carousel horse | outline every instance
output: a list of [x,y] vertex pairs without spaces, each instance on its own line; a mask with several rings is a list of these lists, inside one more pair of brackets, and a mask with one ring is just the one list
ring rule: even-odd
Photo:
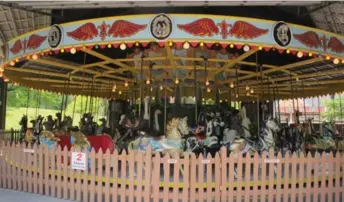
[[129,149],[132,150],[138,150],[145,151],[149,145],[152,147],[153,152],[161,152],[164,154],[169,153],[171,154],[175,152],[182,154],[184,150],[184,144],[182,138],[183,136],[188,134],[189,133],[189,129],[187,125],[187,117],[183,118],[174,118],[168,123],[167,128],[166,136],[162,136],[158,138],[148,137],[146,137],[142,136],[133,141],[129,144]]
[[280,132],[280,128],[272,118],[273,117],[269,117],[265,124],[265,126],[267,127],[263,128],[263,133],[261,133],[261,135],[264,141],[262,141],[263,145],[263,150],[264,150],[275,153],[275,140],[276,134],[279,130]]
[[312,124],[312,119],[309,119],[308,122],[311,132],[311,134],[306,136],[305,144],[305,148],[308,150],[328,151],[332,151],[336,149],[336,143],[335,141],[329,133],[325,130],[324,133],[323,132],[321,136],[319,133],[315,133],[313,132],[314,130]]
[[33,134],[32,129],[28,128],[26,131],[24,139],[26,143],[33,143],[35,140],[35,136]]
[[40,115],[39,115],[34,122],[31,123],[34,123],[33,127],[33,131],[31,132],[33,132],[35,136],[39,136],[40,134],[43,130],[43,121],[44,117]]
[[104,118],[102,118],[98,120],[101,122],[101,123],[99,127],[97,127],[97,135],[104,134],[108,134],[108,136],[111,132],[111,129],[105,125],[107,125],[107,120]]
[[20,132],[20,136],[21,138],[24,137],[27,130],[28,119],[26,115],[23,115],[19,123],[21,125]]
[[41,135],[39,139],[40,139],[40,143],[41,145],[45,145],[50,149],[56,149],[59,141],[60,141],[60,139],[56,137],[55,136],[53,132],[49,131],[42,131]]
[[54,121],[51,115],[49,115],[48,114],[47,119],[43,124],[46,131],[53,131],[54,123]]
[[86,115],[86,119],[85,124],[82,129],[81,127],[81,132],[87,135],[95,135],[96,131],[96,124],[97,123],[93,122],[93,116],[89,113],[87,114]]
[[60,131],[62,127],[62,116],[60,112],[59,112],[55,114],[56,116],[56,117],[54,121],[54,130]]

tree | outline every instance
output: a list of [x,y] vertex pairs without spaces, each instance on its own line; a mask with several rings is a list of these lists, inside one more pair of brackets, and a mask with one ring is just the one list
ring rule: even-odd
[[326,108],[325,112],[324,112],[321,114],[324,119],[328,121],[333,120],[342,120],[344,117],[344,109],[343,111],[344,103],[344,97],[341,95],[337,95],[332,99],[325,99],[321,100],[323,101]]

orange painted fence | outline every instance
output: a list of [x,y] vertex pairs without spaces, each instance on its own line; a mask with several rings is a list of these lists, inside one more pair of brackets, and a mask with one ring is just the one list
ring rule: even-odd
[[52,150],[34,145],[27,146],[23,145],[11,145],[0,141],[0,187],[66,199],[86,202],[117,201],[125,202],[142,201],[171,201],[175,202],[182,201],[272,201],[280,202],[284,201],[303,201],[307,202],[314,201],[344,201],[344,156],[340,154],[330,154],[302,155],[298,157],[296,154],[283,156],[279,154],[276,156],[269,154],[241,157],[232,155],[228,156],[226,150],[222,149],[214,158],[210,156],[205,157],[201,156],[197,157],[193,154],[186,154],[181,158],[177,155],[168,156],[152,155],[151,150],[145,153],[135,152],[121,154],[99,151],[97,154],[94,150],[86,154],[91,163],[91,168],[84,170],[75,170],[71,168],[71,164],[61,163],[61,158],[71,158],[72,151],[59,148]]

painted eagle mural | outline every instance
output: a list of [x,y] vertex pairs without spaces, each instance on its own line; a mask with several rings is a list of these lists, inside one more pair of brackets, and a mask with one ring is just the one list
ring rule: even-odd
[[67,36],[68,36],[76,40],[84,41],[87,40],[93,39],[93,38],[98,36],[98,30],[94,23],[86,23],[75,30],[70,32],[67,32]]
[[118,20],[114,22],[108,31],[108,35],[111,36],[115,37],[119,37],[123,38],[124,37],[128,37],[133,35],[145,29],[148,26],[145,24],[141,25],[137,24],[124,20]]

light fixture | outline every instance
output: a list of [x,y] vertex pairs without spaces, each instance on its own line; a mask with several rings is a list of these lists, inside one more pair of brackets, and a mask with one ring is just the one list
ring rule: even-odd
[[119,93],[120,96],[122,93],[121,89],[118,93]]
[[139,46],[139,43],[137,42],[136,41],[135,46]]
[[310,57],[314,56],[313,55],[313,53],[309,52],[308,55]]
[[288,50],[287,48],[286,53],[289,54],[290,52],[289,48]]
[[12,60],[10,63],[11,66],[14,66],[15,64],[14,60],[13,62]]
[[267,103],[269,103],[269,100],[266,100]]
[[248,92],[247,91],[246,96],[250,96],[250,93]]
[[341,63],[343,63],[344,65],[344,59],[342,59]]
[[235,97],[238,98],[238,94],[237,93]]
[[153,90],[152,86],[150,89],[151,93]]
[[250,89],[248,85],[247,85],[245,89],[248,91]]
[[175,84],[179,84],[179,81],[177,77],[175,80]]
[[146,80],[146,84],[149,85],[150,84],[150,80],[148,80],[150,79]]
[[161,84],[160,89],[161,90],[163,90],[163,86]]
[[205,83],[206,87],[207,86],[209,85],[209,81],[207,80]]
[[256,101],[252,101],[253,105],[255,102]]
[[190,46],[191,45],[187,42],[186,41],[183,45],[184,50],[185,49],[188,49]]
[[201,41],[199,45],[202,47],[204,46],[204,42]]
[[19,59],[17,58],[16,57],[15,62],[19,62]]
[[152,97],[153,102],[155,99],[155,97]]
[[121,51],[122,50],[125,50],[126,48],[126,44],[122,43],[120,46]]
[[253,94],[254,92],[253,88],[252,90],[251,88],[250,93]]
[[129,82],[125,81],[124,86],[127,87],[128,87],[128,83]]
[[264,49],[263,48],[261,45],[257,48],[260,50]]
[[64,49],[63,48],[59,51],[62,53],[64,53]]
[[220,100],[220,104],[221,103],[224,101]]
[[230,44],[230,48],[234,48],[234,44]]
[[70,53],[73,54],[77,53],[76,52],[76,49],[74,47],[70,49]]
[[173,42],[171,41],[170,40],[168,44],[170,47],[173,46]]
[[337,58],[336,57],[333,61],[334,64],[339,64],[339,59]]
[[35,55],[32,55],[32,59],[34,60],[38,59],[38,55],[37,54],[33,54]]
[[234,88],[234,83],[232,81],[230,84],[230,88]]
[[107,47],[110,48],[113,46],[110,44],[108,44]]
[[298,59],[299,58],[302,58],[303,56],[303,54],[300,50],[297,54]]
[[246,44],[247,45],[244,45],[243,49],[246,53],[247,52],[250,50],[250,46]]
[[209,88],[207,88],[207,92],[210,93],[211,91],[211,89]]
[[326,60],[330,60],[330,56],[326,56]]

